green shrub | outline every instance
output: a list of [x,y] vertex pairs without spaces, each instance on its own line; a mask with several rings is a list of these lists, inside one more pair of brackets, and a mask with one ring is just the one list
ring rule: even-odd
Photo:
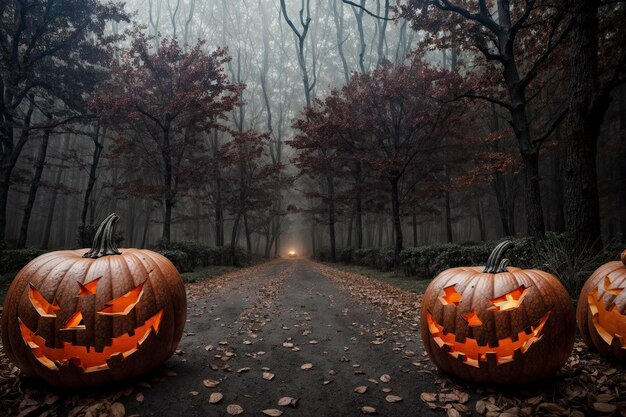
[[341,250],[340,255],[340,261],[347,264],[353,263],[352,262],[353,248],[345,248]]
[[330,248],[326,247],[322,247],[318,249],[317,249],[315,253],[315,259],[320,261],[322,262],[326,262],[331,261],[331,253]]
[[573,299],[577,300],[583,285],[595,270],[602,264],[612,260],[616,260],[616,256],[621,252],[598,251],[593,249],[592,245],[588,245],[579,251],[572,251],[565,239],[563,235],[547,235],[544,239],[533,242],[533,250],[536,262],[534,268],[543,270],[550,273],[558,278],[567,290]]
[[180,273],[189,272],[193,271],[194,266],[192,261],[189,255],[184,252],[179,250],[163,249],[158,249],[157,252],[164,256],[173,263]]
[[6,249],[1,251],[0,252],[0,273],[17,272],[32,260],[48,251],[44,250],[38,249]]
[[159,241],[156,247],[156,251],[167,250],[180,251],[185,253],[189,257],[189,261],[192,269],[199,266],[230,265],[244,265],[248,263],[248,252],[243,248],[236,246],[234,254],[229,246],[215,247],[198,242],[192,241],[174,241],[166,245]]

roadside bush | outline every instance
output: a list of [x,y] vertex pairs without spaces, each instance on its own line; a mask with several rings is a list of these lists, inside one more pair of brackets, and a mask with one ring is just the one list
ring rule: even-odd
[[533,242],[533,250],[535,255],[536,263],[535,268],[543,270],[550,273],[558,278],[573,298],[577,300],[583,285],[589,276],[601,265],[612,260],[617,260],[620,250],[609,252],[610,245],[603,251],[598,251],[593,249],[592,245],[587,245],[580,251],[572,251],[568,245],[563,235],[547,235],[544,239]]
[[248,253],[244,248],[237,246],[234,253],[231,250],[230,246],[214,247],[199,242],[191,241],[174,241],[166,245],[161,242],[157,244],[156,249],[159,252],[163,250],[174,251],[179,251],[185,253],[188,257],[192,269],[199,266],[230,265],[244,265],[248,263]]
[[180,273],[189,272],[193,271],[194,266],[192,261],[189,255],[183,251],[177,250],[163,249],[155,250],[173,263]]
[[6,249],[0,251],[0,273],[17,272],[32,260],[48,251],[40,249]]
[[345,248],[341,250],[340,255],[340,261],[344,263],[348,264],[352,263],[353,249],[351,248]]

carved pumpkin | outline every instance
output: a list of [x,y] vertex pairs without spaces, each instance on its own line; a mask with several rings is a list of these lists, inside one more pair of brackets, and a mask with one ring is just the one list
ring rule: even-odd
[[502,259],[505,251],[513,244],[506,240],[493,250],[485,267],[463,267],[449,269],[439,274],[429,285],[423,297],[421,313],[421,334],[426,349],[433,362],[444,371],[466,380],[504,384],[524,384],[550,376],[564,364],[572,351],[575,334],[575,317],[571,299],[565,289],[557,279],[546,272],[508,267],[508,259]]
[[626,250],[621,255],[621,261],[609,262],[599,267],[586,282],[582,289],[578,302],[577,313],[577,321],[583,339],[588,346],[608,358],[626,365],[626,290]]
[[11,361],[28,375],[38,377],[56,386],[78,386],[86,384],[100,384],[134,377],[157,367],[174,353],[180,340],[186,320],[186,297],[183,283],[174,265],[161,255],[148,250],[132,249],[117,249],[112,241],[113,226],[120,219],[112,213],[100,226],[95,236],[92,249],[60,251],[45,254],[32,261],[19,272],[10,287],[4,305],[1,325],[4,349]]

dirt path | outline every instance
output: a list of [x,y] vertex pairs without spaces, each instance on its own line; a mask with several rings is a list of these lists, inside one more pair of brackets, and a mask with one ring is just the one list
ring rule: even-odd
[[[178,374],[144,391],[144,401],[140,404],[131,397],[126,402],[126,414],[186,416],[226,415],[227,404],[238,404],[245,410],[243,415],[258,415],[264,409],[281,409],[285,416],[361,416],[361,406],[373,406],[380,416],[441,415],[428,409],[420,399],[420,392],[433,390],[434,377],[411,363],[424,359],[416,330],[397,328],[378,312],[356,303],[344,289],[320,273],[314,263],[301,260],[286,260],[271,264],[255,276],[232,280],[218,291],[189,303],[189,322],[180,347],[185,353],[170,360],[171,369]],[[286,396],[299,399],[296,409],[281,407],[276,402]],[[214,392],[223,393],[223,400],[218,404],[210,404],[207,397]],[[221,382],[210,390],[202,384],[205,378]],[[400,396],[402,401],[390,403],[384,399],[389,395]],[[263,379],[263,368],[274,374],[273,380]],[[367,386],[367,392],[360,394],[353,391],[357,386]],[[312,363],[312,370],[302,370],[301,365]],[[390,381],[386,383],[380,380],[382,375],[389,375]]]
[[[626,373],[607,362],[578,342],[567,364],[553,379],[519,388],[477,386],[447,377],[437,371],[424,354],[418,331],[420,296],[356,274],[345,272],[306,260],[277,260],[187,286],[188,304],[188,321],[179,351],[160,369],[137,380],[114,386],[60,391],[35,380],[23,378],[0,351],[0,415],[81,417],[86,416],[228,416],[227,407],[237,405],[243,416],[263,416],[262,410],[274,410],[267,415],[331,417],[363,416],[363,407],[372,407],[380,417],[439,416],[458,417],[462,415],[509,416],[557,416],[570,417],[626,415]],[[282,397],[297,399],[296,407],[277,404]],[[208,401],[211,395],[219,397],[215,403]]]

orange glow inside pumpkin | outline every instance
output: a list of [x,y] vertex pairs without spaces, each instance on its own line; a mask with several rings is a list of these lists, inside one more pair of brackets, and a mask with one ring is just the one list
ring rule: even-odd
[[65,325],[59,330],[80,330],[85,329],[85,326],[83,322],[83,317],[81,311],[79,311],[75,313],[66,321]]
[[64,366],[71,363],[82,368],[85,373],[109,369],[108,360],[118,356],[124,359],[136,352],[152,332],[158,333],[160,326],[163,310],[160,311],[151,317],[141,326],[128,333],[111,339],[111,344],[99,352],[88,346],[82,346],[64,342],[62,348],[51,348],[46,345],[46,340],[31,330],[18,318],[23,341],[29,346],[38,361],[51,370],[58,370],[58,365]]
[[504,311],[514,309],[519,307],[522,302],[525,295],[527,291],[526,287],[522,285],[518,288],[508,293],[494,299],[488,300],[494,305],[488,309],[490,310],[499,311]]
[[474,367],[479,367],[479,362],[487,362],[487,355],[495,355],[497,365],[512,362],[516,350],[520,350],[523,355],[533,344],[541,339],[541,333],[543,328],[549,317],[550,312],[548,312],[534,325],[529,326],[528,328],[517,333],[516,341],[511,337],[499,339],[496,346],[483,345],[479,345],[476,339],[466,338],[464,342],[457,341],[455,334],[445,332],[443,326],[436,322],[430,313],[427,313],[427,324],[434,341],[440,348],[444,348],[452,357],[457,358],[461,357],[464,363]]
[[453,305],[457,306],[461,302],[462,298],[461,294],[457,292],[454,285],[444,288],[444,295],[439,298],[439,299],[443,305]]
[[[611,303],[607,310],[602,299],[598,299],[598,287],[588,297],[588,303],[590,311],[592,315],[592,321],[597,332],[600,336],[608,345],[612,344],[614,339],[617,338],[622,349],[626,349],[626,317],[618,311],[615,304]],[[618,288],[619,289],[611,288],[610,279],[605,276],[604,284],[605,290],[611,294],[618,295],[624,289]]]
[[98,312],[98,314],[107,315],[127,315],[135,306],[139,301],[143,293],[143,284],[142,284],[127,293],[113,300],[106,303],[106,308]]
[[475,311],[472,310],[471,312],[465,315],[463,315],[463,317],[467,322],[469,327],[478,327],[482,325],[483,323],[482,321],[475,312]]
[[96,294],[96,288],[99,281],[102,277],[99,277],[85,284],[78,283],[80,288],[78,296],[83,296]]
[[29,298],[33,306],[42,317],[56,317],[56,311],[60,310],[60,306],[58,304],[55,299],[52,304],[48,302],[38,290],[31,284],[29,284]]

